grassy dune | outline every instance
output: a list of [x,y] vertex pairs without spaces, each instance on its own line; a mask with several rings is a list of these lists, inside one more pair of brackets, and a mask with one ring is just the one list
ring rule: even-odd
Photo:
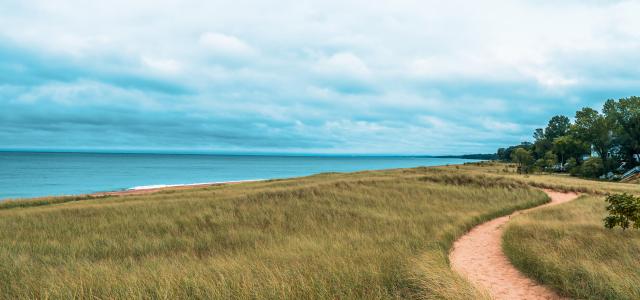
[[461,174],[477,175],[479,174],[487,176],[507,178],[521,183],[536,187],[543,188],[552,189],[560,191],[571,191],[575,192],[602,195],[609,193],[621,193],[640,194],[640,186],[636,183],[624,183],[593,180],[574,177],[564,174],[517,174],[515,165],[495,162],[483,162],[481,163],[468,163],[463,165],[438,167],[436,168],[455,172]]
[[446,257],[452,242],[472,226],[490,218],[548,201],[543,193],[512,179],[433,168],[412,169],[338,174],[325,174],[303,178],[163,192],[148,195],[126,196],[67,202],[55,200],[29,208],[14,204],[0,209],[0,295],[8,299],[33,298],[128,298],[174,299],[179,298],[341,299],[362,298],[370,299],[415,298],[478,299],[486,296],[450,271]]
[[503,244],[505,251],[514,264],[530,276],[550,285],[568,295],[583,299],[640,299],[640,233],[636,230],[628,230],[624,233],[621,229],[610,230],[603,228],[602,219],[606,214],[603,197],[591,196],[584,196],[570,203],[550,208],[546,208],[523,216],[519,216],[510,222],[505,232]]
[[506,164],[496,163],[483,163],[441,168],[465,174],[482,174],[493,177],[502,177],[539,187],[586,193],[583,197],[569,203],[518,216],[510,221],[503,238],[503,246],[507,255],[517,267],[531,277],[551,286],[565,295],[581,299],[640,299],[640,233],[636,230],[608,230],[603,227],[602,219],[606,215],[604,193],[628,193],[640,195],[640,184],[587,180],[568,176],[551,174],[523,175],[515,173],[515,168]]

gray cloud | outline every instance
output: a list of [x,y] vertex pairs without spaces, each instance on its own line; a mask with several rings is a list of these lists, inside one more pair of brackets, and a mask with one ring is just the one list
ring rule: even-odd
[[549,1],[485,2],[452,1],[314,1],[173,1],[135,2],[116,0],[106,4],[77,1],[33,1],[2,1],[0,11],[0,147],[123,148],[191,148],[228,151],[414,153],[444,154],[493,151],[497,147],[527,139],[533,129],[555,114],[569,115],[582,106],[599,106],[604,100],[637,94],[640,72],[632,62],[640,60],[640,20],[636,17],[640,4],[632,1],[572,1],[551,5]]

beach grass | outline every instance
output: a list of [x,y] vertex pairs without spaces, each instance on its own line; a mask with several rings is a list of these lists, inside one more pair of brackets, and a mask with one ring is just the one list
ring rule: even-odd
[[514,179],[435,168],[416,168],[343,174],[323,174],[302,178],[164,191],[145,195],[116,196],[33,206],[13,205],[0,210],[0,295],[8,299],[309,299],[483,299],[487,294],[476,289],[449,269],[447,254],[454,240],[475,225],[492,218],[549,201],[545,194]]
[[602,219],[606,215],[604,197],[600,196],[584,196],[572,202],[553,207],[541,209],[525,215],[518,216],[510,222],[503,237],[503,246],[507,255],[514,264],[527,275],[551,286],[565,295],[580,299],[640,299],[640,232],[636,230],[604,229]]
[[485,162],[466,163],[462,165],[444,166],[435,168],[451,171],[460,174],[481,174],[486,176],[507,178],[515,181],[535,187],[560,191],[584,193],[598,195],[604,195],[612,193],[619,193],[640,194],[640,186],[636,183],[625,183],[600,180],[586,179],[567,175],[569,174],[547,173],[523,174],[517,173],[515,164],[510,164],[498,162],[485,161]]
[[69,202],[90,200],[101,199],[112,197],[111,195],[102,195],[96,194],[94,195],[86,195],[68,196],[46,197],[42,197],[30,199],[9,199],[0,201],[0,210],[7,209],[32,207],[39,206],[52,205]]
[[440,168],[466,174],[481,174],[507,178],[537,187],[584,193],[582,197],[569,203],[542,209],[513,218],[508,224],[503,237],[503,249],[514,265],[530,277],[550,286],[562,294],[576,299],[640,299],[640,234],[637,230],[605,229],[602,220],[606,215],[605,194],[626,193],[640,195],[640,184],[588,180],[559,174],[537,174],[529,175],[517,174],[513,165],[493,162],[483,162]]

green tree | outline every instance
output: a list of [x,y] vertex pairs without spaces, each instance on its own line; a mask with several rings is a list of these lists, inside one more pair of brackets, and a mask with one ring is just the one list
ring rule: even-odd
[[546,167],[549,169],[553,169],[556,165],[558,163],[558,159],[556,153],[555,155],[552,151],[548,151],[545,155],[543,159],[544,159]]
[[540,140],[545,139],[544,129],[540,128],[536,128],[533,135],[535,141],[536,141]]
[[521,173],[525,173],[529,172],[531,167],[534,163],[534,159],[530,151],[526,150],[523,148],[516,148],[511,154],[511,160],[518,165],[518,171]]
[[515,146],[511,146],[507,148],[500,148],[497,154],[503,161],[511,161],[512,155],[513,152],[517,149],[522,148],[526,150],[532,150],[534,146],[533,145],[532,143],[528,142],[523,142],[519,145]]
[[640,229],[640,198],[625,194],[618,194],[616,195],[610,195],[606,198],[606,202],[608,202],[607,210],[610,214],[604,220],[604,227],[611,229],[619,225],[624,231],[631,226],[634,228]]
[[576,119],[572,129],[577,138],[592,146],[594,150],[602,160],[606,170],[609,170],[610,166],[609,160],[610,160],[614,146],[613,125],[610,119],[591,108],[584,108],[581,110],[576,112]]
[[536,159],[535,165],[537,169],[544,171],[552,171],[557,163],[557,157],[552,151],[548,151],[543,157],[537,160]]
[[544,136],[547,140],[552,141],[556,138],[563,136],[567,134],[571,126],[570,120],[568,117],[561,115],[556,115],[550,119],[547,126],[544,131]]
[[496,155],[498,160],[502,161],[506,161],[510,159],[506,156],[506,149],[504,148],[499,148],[497,151]]
[[[545,128],[538,128],[533,132],[534,143],[524,142],[520,145],[499,149],[497,156],[502,160],[506,161],[510,160],[519,164],[521,172],[528,172],[532,166],[545,170],[549,168],[547,153],[552,152],[561,165],[561,170],[568,170],[572,175],[581,174],[585,176],[594,177],[617,169],[618,165],[621,161],[627,162],[627,167],[632,167],[640,164],[640,97],[634,96],[617,100],[608,100],[603,107],[602,112],[586,107],[576,112],[574,124],[567,116],[557,115],[551,118]],[[594,152],[598,157],[583,162],[583,157]],[[531,157],[531,162],[527,161],[522,151],[515,152],[519,149],[524,149]]]
[[537,158],[542,159],[546,153],[552,150],[553,146],[553,142],[547,139],[541,139],[536,141],[533,145],[532,153],[536,159]]
[[592,157],[588,159],[581,165],[580,172],[582,176],[587,177],[595,178],[601,175],[605,172],[603,161],[600,157]]
[[637,164],[636,155],[640,155],[640,97],[621,98],[617,101],[609,99],[604,105],[603,112],[613,125],[617,143],[619,146],[620,157],[632,166]]
[[533,136],[535,140],[533,147],[533,152],[534,158],[539,159],[543,159],[547,152],[553,150],[553,141],[557,138],[566,135],[569,131],[571,124],[569,118],[565,116],[560,115],[556,115],[550,119],[546,128],[545,129],[537,128],[534,132]]
[[553,146],[552,148],[554,153],[557,154],[561,164],[561,168],[565,169],[564,167],[566,160],[570,158],[574,158],[577,162],[581,160],[582,156],[589,152],[589,146],[573,137],[569,135],[565,135],[557,138],[553,142]]
[[572,158],[567,159],[566,163],[564,167],[572,176],[576,176],[579,175],[580,171],[580,167],[576,159],[572,157]]

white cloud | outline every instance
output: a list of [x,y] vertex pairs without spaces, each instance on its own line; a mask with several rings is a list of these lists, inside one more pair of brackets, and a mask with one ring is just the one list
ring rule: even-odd
[[424,123],[430,127],[434,129],[441,130],[446,128],[450,126],[451,124],[445,121],[440,118],[432,116],[421,116],[419,119]]
[[341,75],[349,77],[364,79],[370,76],[371,72],[365,62],[356,55],[352,53],[345,52],[341,52],[322,59],[316,64],[315,69],[321,73],[331,75]]
[[151,58],[153,57],[143,56],[141,59],[143,64],[155,71],[159,71],[165,73],[177,73],[181,71],[183,67],[181,63],[173,59]]
[[547,70],[539,69],[526,69],[521,71],[524,74],[533,77],[541,86],[552,89],[557,88],[562,88],[571,86],[579,83],[578,79],[574,78],[569,78],[557,72]]
[[501,132],[505,131],[510,132],[517,132],[521,129],[520,125],[507,121],[500,121],[492,119],[486,118],[481,121],[482,126],[487,130],[494,132]]
[[201,35],[199,41],[205,48],[212,51],[216,54],[226,55],[233,56],[249,56],[255,54],[256,52],[253,48],[243,41],[237,37],[220,33],[208,32]]

